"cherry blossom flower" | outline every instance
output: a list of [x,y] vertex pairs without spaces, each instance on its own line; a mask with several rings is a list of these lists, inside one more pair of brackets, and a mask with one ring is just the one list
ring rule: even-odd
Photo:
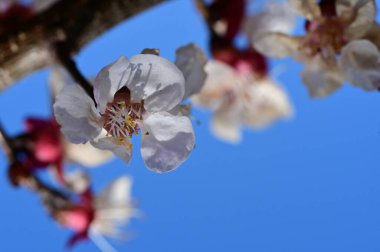
[[[378,77],[373,75],[377,66],[374,59],[378,57],[378,51],[371,45],[372,61],[372,66],[358,65],[365,58],[369,56],[367,51],[359,52],[359,44],[363,46],[363,42],[356,42],[370,31],[374,20],[375,12],[375,5],[374,1],[368,0],[352,0],[322,1],[318,4],[312,0],[305,1],[295,0],[291,0],[290,2],[297,11],[307,19],[306,26],[307,35],[301,36],[290,36],[284,33],[278,32],[271,32],[263,34],[253,42],[256,49],[267,56],[279,58],[290,56],[307,65],[301,77],[309,90],[309,94],[313,97],[322,97],[330,94],[339,89],[345,79],[365,89],[375,89],[379,88]],[[353,71],[362,76],[354,78],[352,75]],[[340,53],[341,57],[337,57]],[[350,57],[351,61],[347,61]]]
[[78,201],[67,208],[61,209],[56,209],[53,213],[54,218],[63,226],[76,232],[68,241],[68,246],[73,246],[79,241],[88,239],[90,235],[103,235],[115,238],[123,238],[123,232],[119,231],[120,226],[128,223],[131,218],[137,215],[137,211],[134,207],[131,197],[131,187],[132,183],[130,178],[125,176],[116,180],[111,184],[97,196],[94,196],[91,190],[86,183],[86,176],[82,173],[78,172],[73,174],[71,182],[82,186],[80,196]]
[[[294,25],[294,15],[288,13],[290,7],[283,5],[274,5],[264,11],[254,16],[246,17],[246,1],[236,1],[233,5],[231,1],[214,1],[212,5],[206,6],[207,12],[206,18],[210,31],[210,45],[212,54],[215,60],[209,61],[205,66],[207,78],[203,87],[200,92],[191,98],[194,105],[208,108],[213,111],[213,116],[211,128],[217,137],[230,142],[238,142],[241,138],[240,128],[244,126],[256,129],[264,127],[279,118],[288,116],[293,112],[285,92],[269,78],[267,61],[265,57],[250,46],[238,46],[236,42],[238,34],[244,32],[250,40],[268,31],[289,31]],[[240,9],[234,12],[234,8]],[[219,9],[214,7],[219,5]]]
[[54,106],[54,112],[57,120],[61,126],[61,130],[68,140],[77,144],[89,142],[97,148],[111,151],[128,163],[131,157],[132,146],[131,139],[133,135],[142,134],[141,154],[147,167],[155,172],[165,172],[175,169],[186,160],[194,146],[194,134],[191,122],[187,116],[177,115],[170,112],[179,106],[185,94],[185,79],[183,74],[173,63],[159,56],[148,54],[139,54],[129,59],[121,57],[113,63],[103,68],[98,74],[94,82],[94,92],[95,102],[90,98],[81,87],[74,85],[65,86],[57,97]]
[[263,78],[255,79],[251,73],[244,72],[240,72],[228,65],[218,61],[210,60],[206,66],[207,78],[204,86],[199,94],[193,96],[192,100],[194,104],[211,109],[214,113],[211,127],[216,136],[230,142],[238,142],[241,138],[240,128],[242,125],[252,128],[261,128],[266,126],[275,120],[282,117],[288,117],[292,112],[288,99],[284,91],[269,78]]

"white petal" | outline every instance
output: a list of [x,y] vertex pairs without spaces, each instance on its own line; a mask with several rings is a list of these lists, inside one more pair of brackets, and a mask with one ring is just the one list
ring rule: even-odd
[[166,112],[158,112],[147,116],[144,120],[144,129],[148,134],[144,133],[142,138],[141,153],[147,167],[152,170],[158,172],[166,172],[175,169],[186,160],[188,156],[194,147],[195,141],[194,133],[190,119],[185,116],[175,116]]
[[67,159],[72,162],[80,164],[87,167],[94,167],[99,166],[111,160],[114,156],[112,152],[105,150],[101,150],[93,146],[89,143],[83,144],[73,144],[65,141],[65,154]]
[[325,64],[317,55],[306,65],[306,69],[301,73],[302,79],[308,90],[309,95],[314,98],[321,98],[331,94],[339,89],[342,85],[344,79],[337,67],[331,67],[325,66]]
[[241,132],[239,123],[240,123],[238,116],[239,114],[239,110],[229,109],[225,109],[221,108],[214,113],[211,124],[211,129],[215,136],[225,141],[232,143],[237,143],[241,141]]
[[372,90],[380,88],[380,53],[376,46],[367,40],[355,40],[346,45],[342,50],[342,53],[340,63],[341,67],[344,72],[345,76],[349,82],[356,86],[360,87],[366,90]]
[[116,139],[110,136],[101,136],[90,143],[97,148],[104,150],[108,150],[112,152],[117,156],[127,163],[129,163],[131,156],[132,148],[132,144],[130,143],[130,139],[128,138],[123,139],[123,143]]
[[129,61],[122,55],[120,58],[111,64],[103,68],[97,75],[94,82],[94,94],[98,109],[101,113],[104,111],[107,103],[113,100],[115,94],[118,90],[124,86],[127,80],[129,72],[128,69],[129,65]]
[[272,4],[268,4],[265,10],[261,12],[256,15],[246,18],[244,25],[244,30],[248,36],[248,38],[252,41],[259,37],[265,33],[271,32],[290,33],[293,29],[295,25],[296,18],[295,13],[291,7],[288,3],[274,3]]
[[137,101],[144,100],[144,106],[147,111],[167,111],[173,108],[180,103],[184,96],[185,90],[185,81],[182,72],[171,62],[159,56],[148,54],[140,54],[131,58],[127,76],[127,86],[131,92],[132,100]]
[[289,2],[296,11],[301,15],[305,16],[309,20],[317,18],[321,16],[321,12],[319,7],[316,1],[314,0],[289,0]]
[[207,62],[207,58],[203,51],[198,47],[194,44],[190,44],[180,48],[176,52],[176,59],[175,64],[182,72],[186,81],[185,86],[185,93],[184,98],[190,97],[192,95],[199,92],[204,84],[207,75],[204,69]]
[[299,45],[303,38],[301,37],[294,37],[281,33],[265,33],[253,41],[253,45],[255,49],[264,55],[275,58],[281,58],[285,57],[290,56],[298,51]]
[[287,94],[277,85],[273,81],[269,79],[265,79],[254,83],[246,88],[247,96],[251,99],[244,99],[244,108],[242,111],[242,121],[245,125],[250,126],[256,128],[260,128],[264,127],[278,119],[283,118],[290,117],[292,114],[292,107],[289,101]]
[[347,36],[350,40],[360,38],[369,30],[372,24],[375,19],[376,11],[376,6],[374,0],[337,0],[336,2],[337,14],[343,18],[347,18],[349,19],[353,17],[354,21],[350,24],[346,31]]
[[84,143],[98,136],[101,131],[102,127],[98,122],[99,115],[92,100],[85,92],[82,88],[77,85],[69,85],[64,87],[61,93],[56,97],[56,101],[54,105],[54,114],[57,121],[61,126],[61,130],[66,137],[73,143]]

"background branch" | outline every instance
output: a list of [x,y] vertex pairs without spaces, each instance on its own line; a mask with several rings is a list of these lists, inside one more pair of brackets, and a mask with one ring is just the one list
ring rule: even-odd
[[0,92],[17,80],[39,69],[47,66],[51,62],[50,47],[51,44],[63,40],[68,47],[68,51],[72,54],[76,53],[88,43],[106,31],[124,20],[165,0],[61,0],[51,7],[15,29],[0,35]]

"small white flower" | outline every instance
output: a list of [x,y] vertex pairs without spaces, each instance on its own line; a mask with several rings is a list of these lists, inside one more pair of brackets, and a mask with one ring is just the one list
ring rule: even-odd
[[54,108],[55,117],[62,127],[61,130],[70,141],[77,144],[91,142],[95,147],[111,151],[116,155],[122,158],[125,162],[129,162],[132,150],[131,137],[141,133],[142,137],[141,153],[147,167],[157,172],[165,172],[175,169],[186,160],[194,145],[194,134],[190,119],[186,116],[174,115],[169,112],[179,105],[185,94],[185,80],[183,74],[173,63],[159,56],[147,54],[139,54],[129,60],[121,56],[117,61],[103,68],[98,74],[94,83],[94,90],[95,102],[86,94],[82,88],[76,85],[65,86],[58,96]]
[[240,127],[244,126],[256,129],[264,127],[268,125],[277,119],[290,116],[292,111],[288,98],[284,91],[277,85],[265,77],[261,79],[255,79],[250,75],[244,75],[239,73],[234,69],[228,65],[217,61],[209,61],[206,66],[206,71],[208,75],[204,86],[200,93],[192,98],[193,104],[206,107],[214,111],[211,127],[216,136],[233,143],[240,141],[241,137]]

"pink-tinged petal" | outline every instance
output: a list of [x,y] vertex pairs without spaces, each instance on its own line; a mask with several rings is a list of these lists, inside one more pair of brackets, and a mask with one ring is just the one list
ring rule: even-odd
[[190,44],[179,48],[176,52],[176,59],[175,64],[182,72],[184,76],[185,80],[185,93],[184,98],[190,97],[190,96],[199,92],[204,84],[207,75],[204,69],[207,62],[207,58],[203,51],[198,47],[194,44]]
[[166,112],[159,112],[148,115],[144,120],[144,129],[141,147],[141,154],[147,167],[151,170],[161,173],[170,171],[177,168],[180,165],[187,159],[195,144],[195,138],[191,122],[189,118],[185,116],[175,116]]
[[301,74],[302,79],[304,83],[308,90],[309,95],[314,98],[321,98],[329,95],[333,93],[339,89],[342,85],[344,79],[342,74],[339,69],[335,66],[326,66],[324,62],[317,55],[307,64],[305,70]]
[[94,94],[98,109],[100,112],[104,112],[107,103],[112,101],[116,92],[124,86],[125,86],[126,82],[129,77],[130,71],[127,69],[130,65],[128,59],[121,55],[116,61],[109,65],[103,68],[97,75],[94,82]]
[[167,111],[172,109],[182,101],[185,93],[185,80],[181,71],[171,62],[159,56],[148,54],[139,54],[130,59],[130,65],[128,71],[128,76],[126,84],[131,93],[132,100],[138,102],[144,99],[144,106],[147,111],[155,112],[158,111]]
[[355,40],[346,45],[342,50],[340,65],[344,73],[346,78],[350,83],[354,85],[362,88],[366,90],[376,90],[380,88],[380,53],[377,47],[368,40]]
[[109,136],[101,136],[99,137],[93,141],[91,141],[91,144],[95,147],[103,150],[107,150],[112,152],[117,156],[123,160],[124,162],[129,163],[132,153],[132,145],[129,138],[119,139]]
[[102,126],[98,123],[99,115],[95,107],[94,103],[81,87],[74,85],[68,85],[62,89],[61,93],[57,97],[54,106],[54,114],[57,121],[61,126],[62,133],[73,143],[84,143],[96,137],[100,133]]

